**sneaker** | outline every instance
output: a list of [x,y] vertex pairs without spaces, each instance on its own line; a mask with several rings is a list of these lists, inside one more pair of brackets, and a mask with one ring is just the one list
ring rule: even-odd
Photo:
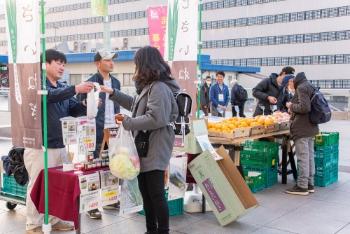
[[88,210],[87,215],[90,217],[88,218],[95,219],[101,219],[102,217],[101,212],[97,209],[89,211]]
[[315,191],[314,186],[312,185],[308,185],[308,192],[310,193],[314,193]]
[[42,227],[40,226],[33,229],[29,230],[26,230],[26,234],[43,234]]
[[296,185],[294,187],[286,190],[286,193],[296,195],[301,195],[305,196],[309,194],[309,193],[308,189],[305,189],[300,187]]
[[70,231],[74,230],[74,226],[71,225],[67,223],[60,221],[59,222],[53,225],[52,226],[52,231]]
[[119,202],[109,205],[103,207],[103,209],[108,210],[119,210],[120,206],[120,202]]

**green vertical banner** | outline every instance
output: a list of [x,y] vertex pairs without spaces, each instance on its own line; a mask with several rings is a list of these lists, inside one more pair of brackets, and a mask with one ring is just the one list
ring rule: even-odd
[[107,16],[108,14],[108,0],[91,0],[91,4],[92,14],[96,16]]
[[[168,0],[168,13],[166,35],[165,61],[168,61],[171,66],[173,76],[176,78],[182,90],[186,91],[192,98],[192,100],[196,100],[197,86],[197,69],[198,47],[198,22],[199,16],[198,0]],[[192,108],[193,112],[192,113],[194,116],[195,109]]]
[[6,20],[9,57],[9,72],[11,100],[11,122],[12,142],[14,146],[21,147],[42,149],[41,98],[37,90],[41,90],[40,69],[40,46],[38,7],[38,0],[6,0]]

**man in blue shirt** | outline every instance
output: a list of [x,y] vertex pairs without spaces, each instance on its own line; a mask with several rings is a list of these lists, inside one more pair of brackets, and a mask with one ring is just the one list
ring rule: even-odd
[[[52,49],[46,50],[47,91],[48,89],[47,102],[48,142],[48,167],[54,167],[59,166],[67,160],[67,154],[63,140],[60,118],[71,116],[78,116],[86,114],[86,108],[83,103],[78,102],[74,96],[79,93],[89,93],[94,87],[91,82],[86,82],[73,86],[69,86],[59,81],[63,74],[66,62],[66,58],[64,54]],[[38,149],[26,148],[24,152],[24,161],[29,177],[29,181],[27,189],[26,210],[26,234],[38,233],[42,233],[41,226],[43,223],[43,215],[39,214],[31,199],[30,194],[33,186],[40,172],[44,167],[43,149]],[[50,221],[53,231],[67,231],[75,229],[72,225],[65,223],[54,217],[50,217]]]
[[216,84],[211,86],[210,91],[210,97],[212,116],[214,116],[225,117],[225,113],[229,102],[229,91],[228,86],[224,84],[224,80],[225,74],[223,71],[218,71],[216,74]]

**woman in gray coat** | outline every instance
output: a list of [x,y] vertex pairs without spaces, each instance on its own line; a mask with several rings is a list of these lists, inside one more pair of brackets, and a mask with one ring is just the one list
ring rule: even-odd
[[[175,135],[171,123],[175,120],[178,114],[178,110],[174,94],[179,91],[179,87],[176,82],[171,76],[170,68],[165,62],[157,49],[153,47],[147,46],[137,51],[134,60],[136,66],[134,78],[133,78],[138,95],[134,98],[116,89],[113,90],[107,87],[102,87],[102,91],[106,92],[110,94],[110,99],[117,102],[122,106],[132,112],[132,117],[126,116],[122,116],[122,123],[125,129],[133,131],[135,138],[140,134],[147,137],[149,133],[149,148],[144,157],[140,157],[141,165],[141,172],[138,177],[139,186],[143,199],[146,222],[147,234],[156,233],[158,234],[169,233],[169,213],[164,187],[165,183],[164,178],[164,174],[169,164],[172,152]],[[117,118],[121,118],[120,114]]]

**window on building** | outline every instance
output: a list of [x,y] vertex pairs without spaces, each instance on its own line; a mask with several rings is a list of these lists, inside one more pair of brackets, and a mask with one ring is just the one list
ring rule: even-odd
[[343,7],[338,8],[339,14],[339,16],[346,16],[347,14],[347,7],[345,6]]
[[338,17],[338,8],[330,8],[329,11],[329,17]]
[[321,40],[322,41],[328,41],[328,33],[324,32],[323,33],[322,32],[320,36]]
[[305,34],[304,37],[304,41],[305,43],[309,43],[312,42],[312,34],[308,33],[310,34]]
[[335,63],[338,64],[343,64],[344,62],[344,55],[342,54],[337,54],[339,55],[335,55]]
[[294,12],[290,14],[290,21],[292,22],[297,21],[298,16],[297,12]]
[[283,22],[283,14],[278,14],[277,16],[276,14],[275,21],[277,23],[279,23]]
[[289,22],[290,20],[290,14],[289,13],[285,13],[284,15],[283,13],[283,22]]
[[327,64],[327,56],[326,55],[323,55],[319,56],[319,64]]
[[304,56],[303,59],[303,64],[306,65],[312,64],[311,63],[311,57],[309,56]]
[[261,58],[261,66],[268,66],[268,59],[266,58]]
[[298,65],[303,65],[303,57],[301,56],[297,56],[295,59],[295,64]]
[[302,12],[298,12],[297,15],[297,20],[299,21],[303,21],[305,18],[305,12],[304,11]]
[[282,66],[283,65],[282,62],[282,58],[280,57],[276,57],[275,60],[275,66]]
[[319,42],[320,40],[320,33],[316,33],[312,34],[312,42]]
[[327,58],[327,64],[334,64],[335,62],[335,55],[328,55]]
[[276,44],[282,44],[283,42],[283,37],[281,36],[277,36],[276,39]]
[[324,18],[328,18],[329,16],[329,9],[322,9],[321,12],[321,17]]
[[291,44],[295,44],[297,41],[297,36],[295,35],[290,35],[289,39]]

